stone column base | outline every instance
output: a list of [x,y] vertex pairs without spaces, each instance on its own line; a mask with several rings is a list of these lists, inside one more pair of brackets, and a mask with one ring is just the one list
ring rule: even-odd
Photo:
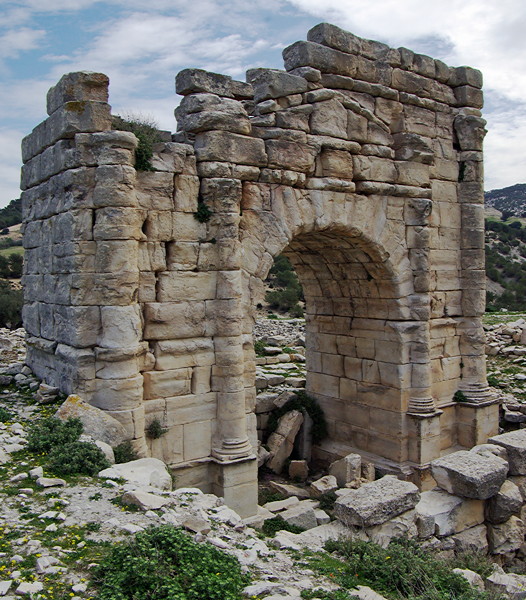
[[471,402],[457,402],[456,406],[457,424],[457,436],[458,444],[467,448],[470,448],[476,445],[486,443],[488,438],[498,433],[499,413],[499,400],[494,395],[492,400],[485,403]]
[[248,438],[230,438],[222,441],[222,446],[212,449],[212,457],[218,461],[223,462],[232,461],[236,461],[241,459],[250,458],[253,453],[253,450]]
[[258,501],[258,470],[256,456],[234,462],[215,461],[210,465],[212,478],[212,492],[218,496],[223,497],[226,505],[234,510],[243,518],[255,515],[257,513]]
[[407,414],[408,436],[408,460],[417,465],[425,465],[440,456],[441,448],[441,440],[440,417],[442,411],[436,410],[432,413],[426,414]]

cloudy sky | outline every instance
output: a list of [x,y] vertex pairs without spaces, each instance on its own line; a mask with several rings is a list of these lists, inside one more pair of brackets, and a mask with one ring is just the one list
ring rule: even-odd
[[486,106],[485,111],[489,132],[486,138],[486,190],[526,182],[526,1],[518,0],[373,0],[265,0],[261,2],[233,0],[0,0],[0,207],[19,196],[20,139],[45,117],[45,93],[63,74],[75,70],[102,71],[111,77],[110,98],[114,113],[138,113],[155,118],[163,129],[176,130],[173,109],[179,101],[174,92],[174,75],[185,67],[197,67],[224,73],[243,80],[246,69],[259,66],[282,68],[281,50],[296,40],[305,39],[309,28],[321,21],[329,21],[364,37],[383,41],[395,47],[404,46],[443,60],[452,66],[471,65],[484,72]]

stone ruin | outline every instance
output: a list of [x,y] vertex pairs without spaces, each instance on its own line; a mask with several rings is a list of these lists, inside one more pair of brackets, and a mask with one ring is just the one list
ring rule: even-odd
[[[306,297],[307,391],[320,402],[328,422],[329,438],[314,449],[315,458],[331,460],[355,451],[383,468],[427,487],[432,483],[428,462],[454,449],[469,448],[497,433],[498,403],[487,387],[482,321],[485,303],[484,238],[482,76],[470,67],[450,68],[439,60],[357,37],[327,23],[310,29],[307,41],[298,41],[284,50],[285,71],[259,68],[247,71],[247,83],[193,68],[178,73],[175,90],[184,97],[175,112],[179,131],[156,145],[151,171],[135,171],[136,136],[112,129],[107,76],[92,72],[67,73],[47,95],[48,118],[23,140],[24,277],[28,364],[40,378],[68,393],[74,392],[122,422],[140,455],[158,457],[173,467],[178,485],[193,485],[222,496],[243,515],[256,511],[257,485],[253,327],[255,311],[274,257],[283,252],[295,267]],[[144,428],[156,417],[169,431],[158,439],[147,439]]]

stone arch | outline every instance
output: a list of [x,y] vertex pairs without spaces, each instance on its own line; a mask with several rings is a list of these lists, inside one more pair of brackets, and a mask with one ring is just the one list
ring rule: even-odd
[[[247,199],[240,224],[241,253],[245,284],[244,289],[245,314],[250,315],[272,262],[272,258],[283,251],[291,261],[303,286],[306,299],[307,341],[307,391],[318,398],[327,418],[330,440],[317,450],[318,456],[328,459],[353,451],[359,451],[391,468],[409,460],[407,424],[405,420],[413,390],[408,336],[400,327],[401,322],[412,322],[413,330],[425,333],[427,322],[420,322],[412,309],[415,295],[412,272],[405,241],[404,223],[388,225],[386,216],[389,206],[403,206],[404,199],[382,197],[372,198],[346,193],[301,191],[278,185],[261,186],[246,184],[245,195]],[[267,196],[268,211],[258,209],[253,197]],[[248,319],[244,331],[249,336],[251,325]]]

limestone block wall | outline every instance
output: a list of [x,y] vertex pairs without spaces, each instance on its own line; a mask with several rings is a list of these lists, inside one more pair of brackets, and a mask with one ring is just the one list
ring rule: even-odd
[[[176,78],[176,91],[184,97],[176,110],[178,131],[155,148],[152,172],[137,172],[134,167],[135,135],[112,130],[105,75],[88,73],[67,74],[48,94],[48,118],[24,140],[23,194],[26,257],[24,318],[29,337],[29,363],[38,375],[67,391],[75,391],[121,420],[140,452],[157,456],[177,467],[181,483],[255,497],[255,361],[252,336],[254,312],[274,256],[284,251],[293,263],[305,291],[307,312],[307,390],[318,398],[328,419],[330,438],[316,452],[326,459],[354,450],[405,472],[425,469],[430,460],[457,445],[469,447],[496,433],[497,411],[486,384],[481,319],[484,308],[482,142],[484,134],[480,72],[467,67],[451,68],[431,58],[363,39],[323,23],[310,30],[307,40],[284,49],[285,71],[255,68],[247,72],[248,83],[195,69],[183,70]],[[157,440],[147,440],[144,427],[157,417],[169,432]],[[466,403],[452,402],[457,390],[463,390]]]

